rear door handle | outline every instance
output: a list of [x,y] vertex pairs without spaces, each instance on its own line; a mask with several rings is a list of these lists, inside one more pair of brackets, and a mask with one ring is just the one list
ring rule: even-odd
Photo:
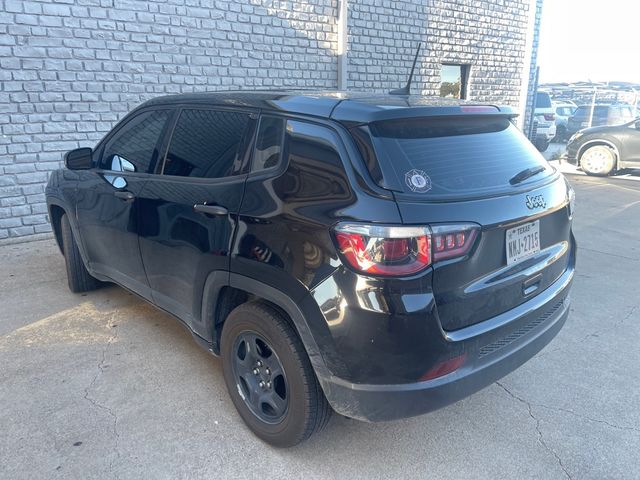
[[128,191],[117,191],[113,193],[115,197],[122,199],[128,202],[132,202],[136,197],[134,194]]
[[210,215],[219,216],[224,216],[228,215],[228,210],[222,206],[202,204],[194,204],[194,211]]

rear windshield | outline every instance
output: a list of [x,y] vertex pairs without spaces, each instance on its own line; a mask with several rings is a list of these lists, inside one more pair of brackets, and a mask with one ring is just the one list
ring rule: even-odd
[[548,108],[552,107],[551,99],[550,98],[549,94],[545,93],[537,93],[536,96],[536,108]]
[[[476,197],[514,191],[524,185],[539,181],[553,173],[553,169],[533,146],[507,118],[458,117],[433,119],[421,118],[375,122],[360,128],[359,136],[368,135],[375,155],[374,161],[369,148],[362,148],[370,172],[380,186],[401,192],[419,195],[427,199]],[[514,181],[516,175],[528,169],[538,170],[542,167],[542,171],[524,180]]]
[[565,116],[571,116],[575,110],[576,108],[577,107],[567,106],[561,106],[556,108],[556,112],[558,115]]

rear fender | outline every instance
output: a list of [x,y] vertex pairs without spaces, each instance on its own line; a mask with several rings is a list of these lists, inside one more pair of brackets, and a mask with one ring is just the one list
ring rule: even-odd
[[[216,310],[220,293],[224,287],[228,286],[242,290],[258,298],[266,300],[282,310],[291,320],[304,346],[311,363],[317,376],[324,388],[324,379],[329,377],[330,373],[316,341],[317,332],[312,333],[312,329],[307,321],[308,316],[314,317],[314,312],[308,312],[313,309],[314,301],[309,295],[297,302],[281,291],[271,286],[259,281],[239,274],[226,272],[212,272],[204,285],[201,324],[196,333],[208,340],[210,337],[214,348],[219,348],[219,340],[217,331],[215,327],[216,317]],[[327,327],[318,322],[313,323],[318,323],[317,328]],[[321,316],[319,309],[317,314]]]
[[[80,233],[74,208],[69,203],[58,197],[50,196],[47,199],[47,204],[50,221],[52,224],[52,228],[56,228],[53,224],[54,220],[54,216],[52,213],[52,208],[53,206],[61,208],[67,216],[74,238],[75,239],[83,261],[89,272],[93,275],[93,271],[90,267],[83,240]],[[62,251],[62,246],[60,242],[59,246]]]

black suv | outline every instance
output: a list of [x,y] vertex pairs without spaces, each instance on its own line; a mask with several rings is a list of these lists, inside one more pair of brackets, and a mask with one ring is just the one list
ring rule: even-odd
[[410,96],[246,92],[179,95],[150,100],[127,115],[94,149],[80,148],[65,154],[66,168],[52,174],[46,192],[52,226],[66,261],[69,285],[73,292],[87,291],[103,281],[115,282],[179,318],[203,347],[222,358],[225,380],[232,400],[245,422],[261,438],[277,446],[295,445],[325,425],[332,410],[355,419],[378,421],[422,414],[458,400],[494,382],[533,356],[557,334],[567,318],[576,249],[571,229],[573,190],[512,124],[513,112],[505,108]]

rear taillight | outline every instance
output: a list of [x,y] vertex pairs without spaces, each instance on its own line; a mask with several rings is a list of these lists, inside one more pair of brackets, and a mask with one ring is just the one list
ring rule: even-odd
[[472,224],[417,226],[384,226],[344,223],[335,227],[334,234],[341,257],[354,269],[365,274],[387,276],[405,276],[420,272],[436,261],[462,256],[469,251],[477,235],[479,226]]
[[546,113],[548,114],[544,114],[544,116],[545,120],[550,121],[554,121],[555,119],[555,114],[551,113]]
[[456,224],[454,225],[435,225],[431,227],[432,234],[433,254],[433,261],[438,261],[465,255],[470,249],[474,242],[478,232],[478,226],[473,224]]
[[340,224],[335,229],[334,233],[340,253],[350,266],[361,272],[374,275],[399,276],[413,274],[425,268],[431,264],[430,230],[426,227],[379,226],[356,224]]

